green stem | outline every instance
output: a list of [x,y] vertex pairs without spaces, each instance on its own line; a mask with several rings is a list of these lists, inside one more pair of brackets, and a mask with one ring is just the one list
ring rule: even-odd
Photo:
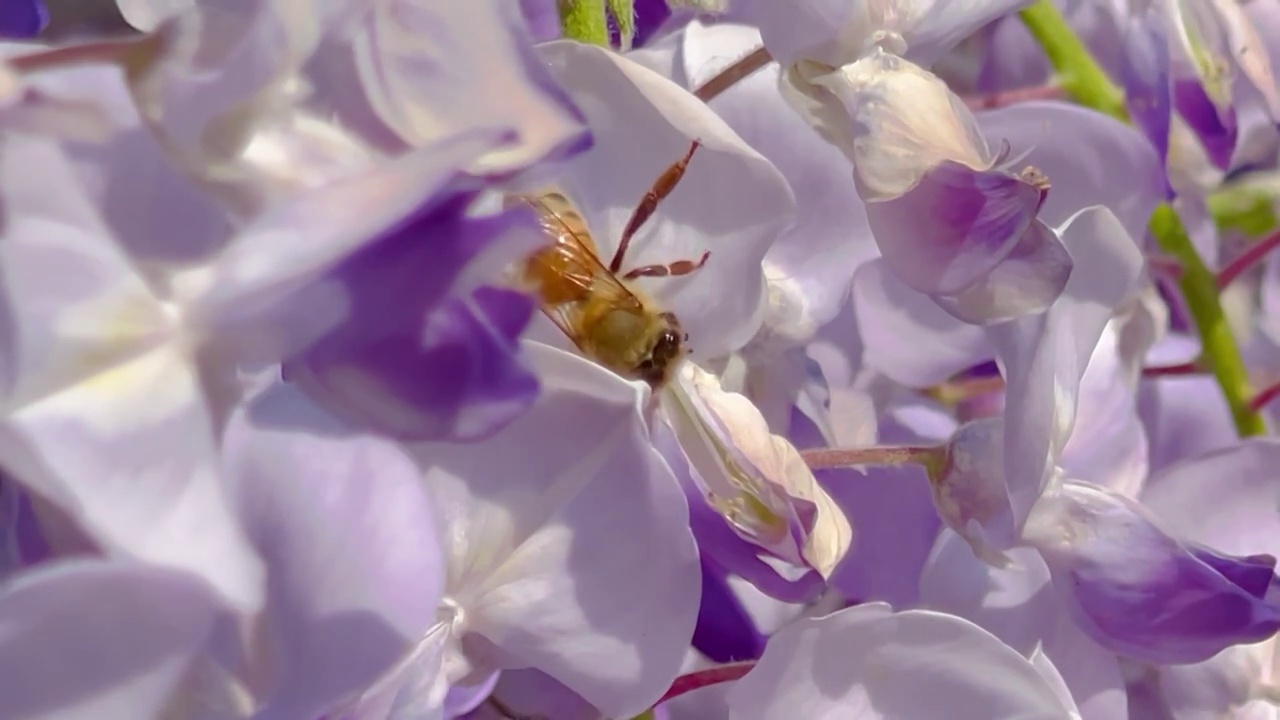
[[606,0],[558,0],[558,6],[564,37],[582,42],[609,47],[609,33],[606,12]]
[[[1230,409],[1238,432],[1242,436],[1266,434],[1265,420],[1249,405],[1250,388],[1246,368],[1221,306],[1215,277],[1199,256],[1175,210],[1167,204],[1160,204],[1150,219],[1149,230],[1163,251],[1177,259],[1183,267],[1179,283],[1201,339],[1203,360],[1215,377]],[[1040,0],[1020,13],[1022,20],[1042,48],[1059,76],[1059,82],[1066,93],[1082,105],[1124,121],[1128,121],[1123,92],[1104,72],[1050,0]]]
[[632,44],[635,34],[635,13],[633,0],[607,0],[608,10],[614,21],[619,33],[619,49],[625,52],[631,50]]
[[1095,60],[1051,0],[1039,1],[1019,12],[1022,21],[1045,53],[1057,73],[1058,86],[1081,104],[1125,122],[1129,119],[1123,90],[1114,84]]
[[1219,300],[1216,277],[1203,263],[1175,211],[1167,204],[1161,204],[1152,215],[1149,230],[1162,249],[1179,260],[1184,268],[1178,282],[1201,337],[1203,356],[1221,388],[1240,436],[1264,435],[1267,431],[1264,419],[1250,405],[1251,388],[1246,368]]
[[1274,189],[1269,190],[1262,187],[1252,187],[1242,184],[1234,184],[1221,187],[1210,193],[1206,198],[1209,210],[1219,230],[1237,231],[1250,238],[1258,238],[1268,235],[1276,230],[1278,222],[1275,210],[1276,197]]

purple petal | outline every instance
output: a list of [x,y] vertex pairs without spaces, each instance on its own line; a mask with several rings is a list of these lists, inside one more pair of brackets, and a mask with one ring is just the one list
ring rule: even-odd
[[670,6],[667,0],[635,0],[633,7],[635,14],[635,36],[633,40],[633,46],[638,48],[644,46],[651,40],[660,36],[664,27],[673,14]]
[[930,65],[984,25],[1029,4],[1028,0],[973,0],[966,2],[943,0],[901,0],[879,3],[851,3],[838,0],[805,0],[781,5],[765,0],[737,0],[729,5],[734,18],[758,26],[772,55],[785,65],[802,58],[810,58],[835,66],[853,62],[883,36],[899,36],[907,57],[922,65]]
[[197,270],[174,284],[195,286],[184,294],[196,296],[189,313],[225,346],[234,346],[237,357],[273,363],[292,356],[349,314],[350,299],[342,296],[342,284],[331,276],[349,262],[369,256],[384,242],[405,244],[407,235],[443,245],[440,261],[413,268],[426,279],[428,297],[445,297],[451,290],[468,291],[497,277],[504,265],[533,247],[539,235],[529,231],[507,243],[488,243],[496,221],[486,219],[476,224],[477,233],[461,218],[469,201],[483,185],[459,169],[510,138],[509,130],[482,129],[456,136],[292,197],[256,217],[212,260],[209,270]]
[[1171,88],[1169,43],[1159,3],[1149,3],[1144,10],[1137,6],[1139,13],[1116,19],[1122,24],[1124,60],[1121,76],[1129,112],[1135,123],[1148,138],[1162,166],[1167,157],[1173,104]]
[[[1143,267],[1143,255],[1112,213],[1097,206],[1080,211],[1061,231],[1061,237],[1077,267],[1089,270],[1073,273],[1060,299],[1045,313],[993,327],[990,332],[1005,372],[1006,396],[1003,480],[1007,485],[1015,522],[1020,524],[1045,487],[1074,423],[1078,385],[1105,326],[1119,305],[1134,293]],[[993,528],[993,536],[1011,542],[1015,536]]]
[[1238,128],[1234,109],[1228,108],[1223,117],[1198,80],[1193,78],[1179,78],[1173,82],[1173,102],[1178,112],[1201,143],[1211,162],[1219,169],[1226,171],[1230,166],[1238,135]]
[[989,272],[964,289],[952,295],[936,295],[935,299],[939,306],[963,321],[977,325],[988,325],[1043,312],[1061,295],[1073,270],[1073,260],[1054,231],[1036,219],[1008,254]]
[[[313,346],[290,369],[290,379],[301,384],[314,398],[336,414],[402,438],[474,441],[496,432],[529,407],[538,393],[538,381],[518,356],[518,338],[533,313],[532,300],[521,293],[484,287],[467,298],[447,298],[422,321],[422,310],[400,305],[412,297],[398,296],[386,286],[352,285],[357,304],[352,320]],[[417,338],[409,334],[416,324],[424,325]]]
[[[842,31],[856,27],[861,15],[858,5],[838,0],[808,0],[782,5],[766,0],[738,0],[729,5],[733,20],[760,28],[762,38],[772,57],[785,66],[807,57],[822,60],[834,67],[856,59],[861,49],[858,37],[851,48],[841,48],[834,42]],[[819,50],[825,51],[825,57],[814,57]]]
[[690,508],[690,525],[700,548],[709,562],[713,562],[724,572],[741,577],[765,595],[784,602],[807,602],[815,600],[827,584],[816,571],[807,571],[794,578],[785,576],[763,559],[760,547],[744,539],[731,529],[722,515],[708,505],[702,492],[696,487],[686,486],[686,498]]
[[[963,322],[941,309],[933,299],[908,287],[891,272],[884,261],[877,258],[860,267],[854,276],[852,291],[859,333],[865,344],[863,362],[875,368],[894,380],[910,387],[928,387],[944,381],[957,373],[990,357],[991,351],[985,334],[981,328]],[[920,352],[921,346],[927,346],[930,352]]]
[[1189,540],[1239,555],[1265,553],[1280,556],[1280,515],[1276,511],[1276,495],[1279,483],[1275,468],[1280,465],[1280,442],[1270,438],[1256,438],[1235,442],[1228,446],[1205,453],[1170,466],[1152,477],[1142,495],[1142,502],[1170,528]]
[[[526,212],[515,210],[490,218],[467,217],[469,193],[432,200],[366,242],[364,248],[336,267],[324,281],[304,289],[334,293],[333,280],[343,295],[345,316],[340,324],[298,356],[287,366],[288,376],[298,381],[331,412],[403,438],[471,440],[491,434],[528,406],[537,390],[536,381],[516,356],[516,340],[532,315],[532,300],[515,292],[489,288],[471,289],[542,240]],[[308,307],[308,294],[287,301],[288,318],[296,317]]]
[[923,565],[940,525],[926,479],[919,469],[881,468],[868,470],[864,475],[850,471],[842,473],[824,473],[820,479],[849,515],[851,523],[858,528],[859,542],[832,575],[830,582],[846,596],[864,601],[884,601],[899,607],[909,606],[915,602],[918,591],[918,575],[911,572]]
[[1076,418],[1071,436],[1065,444],[1058,462],[1068,477],[1083,479],[1135,498],[1148,475],[1148,446],[1146,434],[1138,414],[1136,386],[1140,369],[1125,367],[1128,363],[1142,358],[1121,358],[1121,332],[1114,320],[1105,329],[1081,379]]
[[965,39],[986,25],[1003,17],[1011,15],[1031,4],[1033,0],[970,0],[966,2],[955,2],[951,0],[913,0],[909,2],[898,2],[904,8],[898,12],[914,21],[913,27],[907,24],[911,21],[904,22],[904,36],[907,42],[907,56],[916,62],[926,66],[931,65]]
[[[30,496],[14,487],[8,492],[12,497],[10,506],[6,511],[12,524],[9,530],[9,538],[12,561],[19,566],[32,566],[55,557],[50,542],[43,534],[40,519],[36,515],[34,502]],[[14,486],[13,482],[7,482],[6,487]]]
[[1125,719],[1123,680],[1114,654],[1100,647],[1081,631],[1052,591],[1049,571],[1043,560],[1031,548],[1015,548],[1008,553],[1013,563],[1008,569],[998,569],[979,561],[954,533],[943,532],[921,577],[921,600],[929,608],[954,614],[976,623],[1030,658],[1041,652],[1055,662],[1071,696],[1079,705],[1084,717]]
[[[36,96],[48,102],[85,104],[96,108],[111,132],[98,139],[65,143],[65,150],[77,173],[78,181],[121,243],[138,260],[186,263],[205,258],[230,235],[230,225],[224,211],[175,165],[160,141],[144,124],[121,67],[89,64],[24,76]],[[48,119],[42,125],[56,133],[57,125]]]
[[1266,601],[1269,587],[1275,582],[1275,557],[1233,557],[1181,541],[1163,531],[1142,506],[1126,498],[1080,483],[1065,483],[1059,496],[1028,522],[1028,539],[1040,550],[1054,576],[1054,582],[1085,631],[1102,646],[1125,655],[1158,663],[1189,663],[1204,660],[1232,645],[1259,642],[1280,630],[1280,607]]
[[1021,153],[1015,168],[1031,166],[1043,173],[1051,187],[1037,216],[1044,223],[1058,228],[1083,207],[1103,205],[1112,211],[1132,237],[1143,238],[1152,211],[1165,197],[1165,177],[1161,159],[1141,133],[1119,121],[1085,108],[1061,102],[1031,101],[980,113],[976,117],[984,135],[992,145],[1003,142]]
[[[1213,378],[1201,375],[1146,378],[1139,384],[1138,409],[1148,437],[1150,471],[1154,473],[1172,464],[1204,453],[1233,445],[1238,439],[1230,412],[1220,388]],[[1146,363],[1154,366],[1179,363],[1194,359],[1199,350],[1198,340],[1181,335],[1171,335],[1154,347],[1147,357]]]
[[[910,607],[919,600],[921,569],[928,558],[941,525],[925,473],[917,467],[880,467],[857,472],[852,470],[819,472],[819,478],[858,530],[859,540],[831,577],[831,585],[846,597],[866,601],[885,601],[896,607]],[[882,417],[878,441],[887,444],[925,445],[942,442],[953,428],[940,428],[941,432],[925,432],[909,427],[899,416],[888,414]]]
[[271,86],[313,51],[318,38],[314,19],[302,17],[299,8],[274,3],[228,0],[215,9],[210,6],[182,3],[175,7],[170,2],[158,13],[140,3],[129,3],[126,12],[134,23],[154,25],[155,58],[129,74],[129,85],[146,123],[178,165],[204,183],[239,214],[250,217],[278,197],[279,187],[264,181],[262,169],[248,151],[257,119],[262,126],[263,111],[253,107],[255,100],[281,114],[282,99],[264,103],[261,98],[283,94]]
[[[561,720],[598,720],[601,716],[600,711],[570,689],[552,677],[536,669],[523,669],[503,672],[495,689],[495,696],[507,707],[522,717]],[[510,720],[504,713],[494,712],[486,714],[482,711],[476,713],[474,718],[468,716],[467,720]]]
[[266,635],[273,640],[274,687],[263,701],[274,717],[314,717],[351,693],[364,689],[414,646],[434,622],[445,579],[433,513],[416,464],[391,441],[353,431],[323,413],[293,386],[277,383],[232,416],[224,437],[225,467],[243,522],[268,567],[268,603],[264,619]]
[[0,38],[28,39],[36,37],[42,32],[49,22],[49,13],[42,0],[6,0],[0,7]]
[[805,572],[797,577],[788,577],[762,558],[764,552],[760,546],[748,541],[732,529],[721,514],[709,504],[702,490],[691,476],[692,470],[684,453],[670,428],[663,422],[653,428],[653,442],[670,468],[676,475],[684,492],[690,515],[689,522],[704,562],[716,565],[720,573],[739,576],[768,596],[786,602],[806,602],[816,599],[826,584],[817,572]]
[[1072,710],[1032,664],[1020,654],[974,624],[946,614],[917,610],[893,613],[886,604],[875,603],[842,610],[820,618],[799,620],[773,636],[760,662],[728,692],[731,720],[791,720],[795,718],[846,717],[851,710],[903,720],[932,720],[942,717],[964,720],[1048,719],[1069,717]]
[[1231,647],[1203,662],[1186,665],[1145,666],[1146,671],[1129,687],[1132,717],[1149,717],[1222,718],[1232,720],[1265,720],[1274,713],[1274,705],[1266,698],[1270,683],[1269,665],[1274,648],[1274,641]]
[[975,556],[996,567],[1005,567],[1009,561],[1003,551],[1014,545],[1007,528],[1018,526],[1022,518],[1016,515],[1007,478],[1000,466],[1007,434],[1002,417],[990,417],[968,422],[956,430],[947,445],[944,466],[931,478],[937,512],[943,521],[969,544]]
[[929,294],[953,294],[962,291],[989,273],[1012,252],[1034,220],[1044,193],[1033,185],[1000,170],[976,171],[957,162],[945,161],[924,176],[919,184],[898,198],[866,205],[868,221],[886,261],[900,279],[915,290]]
[[920,577],[920,602],[932,609],[957,615],[980,625],[1023,654],[1029,656],[1051,631],[1059,605],[1049,588],[1050,574],[1042,559],[1030,548],[1015,548],[1007,552],[1013,564],[1007,568],[995,568],[976,557],[961,536],[945,529],[938,537]]
[[521,12],[528,27],[531,39],[535,43],[546,42],[560,38],[562,33],[560,17],[556,0],[519,0]]
[[765,637],[759,630],[728,582],[728,576],[716,563],[702,561],[702,599],[697,621],[692,638],[693,647],[712,661],[722,663],[760,658],[765,646]]
[[158,718],[174,707],[188,679],[192,663],[205,644],[217,618],[219,604],[199,577],[144,565],[93,560],[60,562],[14,577],[0,589],[0,689],[5,714],[11,717],[60,719],[83,718]]
[[500,672],[493,672],[478,683],[470,685],[456,684],[450,687],[444,703],[444,712],[446,717],[454,718],[466,715],[484,704],[487,699],[492,695],[497,684],[504,673]]

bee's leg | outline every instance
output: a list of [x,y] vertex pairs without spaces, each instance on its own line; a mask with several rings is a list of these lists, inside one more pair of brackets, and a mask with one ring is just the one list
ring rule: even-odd
[[627,224],[620,239],[618,248],[610,263],[609,270],[615,274],[619,272],[631,238],[651,216],[661,201],[671,193],[681,180],[694,153],[700,145],[700,141],[694,139],[684,157],[667,168],[659,177],[637,206]]
[[666,264],[649,265],[636,268],[626,273],[623,277],[627,279],[634,279],[640,277],[660,277],[688,275],[705,265],[710,255],[710,251],[705,251],[697,261],[687,260],[681,260]]

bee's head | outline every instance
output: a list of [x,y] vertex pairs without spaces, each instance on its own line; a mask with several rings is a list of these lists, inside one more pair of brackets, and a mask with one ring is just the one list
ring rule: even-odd
[[684,345],[687,335],[682,331],[679,321],[673,313],[665,312],[658,316],[661,322],[653,335],[648,351],[636,368],[637,376],[655,389],[665,385],[685,353]]

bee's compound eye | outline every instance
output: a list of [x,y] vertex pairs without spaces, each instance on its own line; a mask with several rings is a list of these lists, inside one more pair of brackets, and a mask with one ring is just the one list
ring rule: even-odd
[[653,356],[658,359],[668,359],[676,356],[680,350],[681,342],[681,336],[672,330],[666,330],[659,337],[653,349]]

